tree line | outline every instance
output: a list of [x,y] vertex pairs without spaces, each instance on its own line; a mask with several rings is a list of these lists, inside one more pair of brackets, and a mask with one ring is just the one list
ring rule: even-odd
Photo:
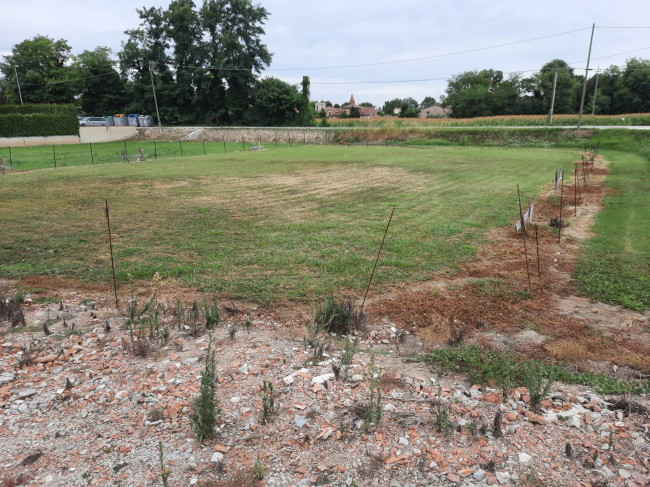
[[[21,95],[24,103],[76,103],[83,113],[93,115],[124,113],[156,114],[156,101],[164,124],[181,124],[308,125],[314,117],[309,102],[309,79],[305,77],[299,88],[274,78],[259,79],[259,75],[271,62],[272,56],[261,39],[264,33],[263,27],[269,15],[266,9],[247,0],[205,0],[198,6],[191,0],[172,0],[166,9],[156,7],[137,9],[140,21],[139,28],[128,30],[115,62],[110,48],[98,47],[73,56],[68,41],[39,35],[15,45],[11,52],[0,65],[0,102],[19,104]],[[16,75],[20,81],[19,93]]]
[[[554,113],[577,113],[580,106],[584,77],[576,73],[565,61],[557,59],[544,65],[540,71],[527,78],[516,72],[505,78],[503,72],[491,69],[464,72],[450,78],[445,94],[440,101],[442,105],[451,108],[453,117],[467,118],[487,116],[543,114],[550,112],[554,81],[556,86],[555,92]],[[625,67],[612,66],[588,78],[584,112],[591,112],[595,101],[595,114],[650,113],[650,60],[632,58],[627,60]]]

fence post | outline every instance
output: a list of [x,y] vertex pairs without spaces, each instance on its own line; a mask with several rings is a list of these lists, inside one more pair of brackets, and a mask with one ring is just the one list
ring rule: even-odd
[[227,153],[225,138],[225,134],[223,137],[222,135],[224,149],[224,153]]
[[180,151],[181,157],[183,157],[182,141],[179,141]]
[[124,150],[125,156],[128,155],[127,144],[126,139],[124,142]]
[[291,133],[289,133],[289,143],[291,149]]
[[278,144],[277,129],[275,132],[275,146],[277,150]]
[[89,143],[90,148],[91,160],[91,164],[94,164],[94,159],[92,147],[92,143]]
[[54,168],[57,168],[56,159],[55,147],[56,146],[52,145],[53,156],[54,164]]
[[9,151],[9,159],[10,165],[12,165],[13,167],[12,154],[11,147],[10,146],[8,147]]
[[203,151],[205,157],[206,154],[205,141],[203,140],[202,142],[203,146]]
[[157,150],[156,141],[154,138],[154,158],[157,159]]

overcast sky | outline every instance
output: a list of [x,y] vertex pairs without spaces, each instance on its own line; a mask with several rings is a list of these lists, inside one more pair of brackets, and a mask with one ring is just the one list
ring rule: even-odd
[[[628,28],[650,26],[650,6],[647,0],[546,0],[533,2],[522,0],[346,0],[261,0],[269,13],[264,40],[273,55],[273,63],[263,74],[297,84],[303,75],[310,75],[312,98],[342,103],[353,93],[357,102],[369,101],[380,107],[387,99],[412,97],[421,102],[426,95],[438,98],[445,93],[446,78],[467,70],[490,68],[511,72],[537,71],[545,63],[556,58],[563,59],[584,73],[592,24],[596,24],[592,54],[592,67],[622,64],[631,56],[650,58],[650,29]],[[123,31],[139,26],[136,7],[168,6],[169,0],[0,0],[0,55],[8,53],[15,44],[39,34],[67,40],[75,54],[99,46],[107,46],[117,53],[126,37]],[[576,32],[535,40],[531,39],[569,32]],[[482,48],[517,43],[489,49]]]

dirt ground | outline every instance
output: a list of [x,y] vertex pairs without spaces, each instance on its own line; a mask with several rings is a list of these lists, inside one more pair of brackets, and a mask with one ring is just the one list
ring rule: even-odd
[[[452,278],[404,284],[382,294],[371,293],[366,305],[368,325],[359,336],[359,348],[345,377],[335,379],[332,366],[340,363],[344,342],[332,336],[320,357],[302,343],[311,310],[294,304],[266,310],[244,302],[221,301],[221,323],[241,326],[231,339],[225,325],[212,332],[217,358],[217,396],[221,411],[214,439],[200,443],[193,438],[191,398],[198,393],[208,333],[193,334],[187,325],[177,329],[173,313],[177,300],[187,304],[203,295],[162,279],[134,291],[141,307],[154,292],[162,326],[170,327],[170,339],[141,357],[136,354],[125,327],[127,302],[116,309],[111,287],[85,287],[53,278],[25,278],[22,287],[40,290],[26,298],[26,328],[0,323],[0,481],[7,485],[162,485],[160,462],[170,472],[169,485],[380,486],[471,485],[650,485],[650,420],[647,398],[638,397],[635,411],[621,411],[618,399],[599,395],[589,388],[555,384],[541,411],[531,411],[528,391],[520,387],[503,401],[500,391],[468,383],[452,373],[437,378],[427,365],[406,360],[411,353],[446,345],[452,326],[465,329],[465,342],[506,350],[511,347],[524,354],[564,364],[578,371],[602,372],[619,379],[643,380],[650,369],[650,336],[647,316],[578,297],[571,275],[580,248],[602,203],[607,162],[599,158],[575,205],[573,179],[568,176],[562,196],[562,236],[547,224],[560,213],[560,190],[550,187],[535,203],[534,226],[528,226],[527,264],[522,237],[511,227],[493,231],[479,255]],[[365,428],[363,421],[369,398],[368,370],[373,359],[382,370],[382,421]],[[266,423],[261,416],[264,380],[275,384],[273,413]],[[255,481],[250,474],[256,462],[263,467],[263,480]],[[16,282],[0,281],[0,293],[15,292]],[[449,417],[449,430],[439,427],[443,409]]]

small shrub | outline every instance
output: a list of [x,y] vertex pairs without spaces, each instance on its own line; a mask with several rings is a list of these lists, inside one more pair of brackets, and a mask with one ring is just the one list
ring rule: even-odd
[[450,337],[448,341],[448,346],[457,346],[461,344],[464,338],[466,330],[466,326],[462,325],[456,326],[452,324],[450,327]]
[[208,329],[212,329],[219,325],[219,314],[218,303],[216,297],[217,296],[213,296],[211,301],[204,302],[204,314],[206,322],[205,327]]
[[364,423],[364,429],[369,430],[372,424],[378,424],[381,419],[381,370],[375,364],[375,355],[371,353],[370,362],[366,375],[369,384],[370,396],[368,405],[365,412]]
[[147,419],[149,422],[153,422],[160,421],[164,419],[164,414],[162,409],[158,408],[154,408],[149,411],[147,415]]
[[553,382],[557,379],[557,375],[554,368],[545,367],[542,363],[537,360],[533,360],[521,364],[523,381],[530,395],[531,407],[535,410],[539,410],[542,399],[547,395]]
[[265,380],[263,381],[262,398],[263,402],[262,417],[262,421],[265,425],[269,423],[271,416],[274,411],[274,401],[275,397],[274,391],[274,387],[272,383]]
[[502,435],[502,413],[499,411],[497,411],[493,422],[492,432],[494,437],[499,439]]
[[234,340],[236,334],[239,329],[239,324],[237,323],[228,323],[227,328],[228,334],[231,340]]
[[215,353],[212,347],[212,337],[210,337],[205,357],[205,367],[201,376],[201,383],[200,394],[194,398],[192,403],[193,409],[192,424],[192,428],[198,441],[201,442],[205,439],[210,440],[213,436],[218,414],[220,413],[216,397],[216,372],[215,374],[216,362]]
[[323,326],[328,332],[340,335],[345,335],[349,334],[353,331],[361,329],[364,319],[364,315],[362,311],[356,309],[354,301],[351,297],[344,297],[340,299],[336,299],[333,294],[329,294],[325,298],[320,307],[314,310],[314,323]]
[[253,476],[255,480],[259,481],[263,479],[268,471],[260,461],[259,456],[258,456],[253,466],[252,471]]
[[445,436],[449,436],[453,425],[450,419],[449,412],[449,408],[442,400],[442,391],[439,385],[436,398],[432,402],[432,408],[436,415],[436,425],[437,431],[441,433]]
[[168,478],[172,472],[164,465],[163,448],[163,444],[161,440],[159,440],[158,446],[161,471],[160,475],[163,486],[166,487],[168,486]]
[[357,349],[358,345],[358,337],[352,338],[348,336],[345,343],[345,347],[341,359],[341,369],[343,372],[345,378],[347,378],[350,366]]
[[174,309],[174,318],[175,318],[178,330],[182,330],[185,322],[185,309],[183,305],[179,299],[176,300],[176,305]]

